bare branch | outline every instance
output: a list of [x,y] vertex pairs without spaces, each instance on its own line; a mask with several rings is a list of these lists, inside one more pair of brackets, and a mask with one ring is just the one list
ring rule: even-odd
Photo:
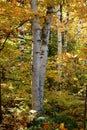
[[0,49],[0,53],[2,51],[4,47],[6,42],[8,39],[10,35],[10,32],[6,37],[6,38],[3,43]]

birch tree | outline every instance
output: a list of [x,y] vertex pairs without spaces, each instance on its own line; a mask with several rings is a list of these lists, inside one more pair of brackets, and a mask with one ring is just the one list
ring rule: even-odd
[[34,13],[35,13],[34,17],[32,21],[32,25],[33,41],[33,59],[32,63],[33,65],[32,70],[33,68],[32,75],[32,105],[33,109],[37,110],[39,114],[40,113],[43,111],[43,107],[44,91],[44,81],[46,69],[47,58],[48,54],[48,46],[50,30],[52,18],[53,12],[52,13],[53,8],[51,7],[47,7],[47,11],[46,15],[42,29],[40,28],[38,12],[38,2],[34,0],[31,0],[31,8],[32,8]]
[[33,53],[32,68],[32,105],[33,109],[36,109],[39,113],[40,111],[40,100],[39,89],[40,91],[39,83],[39,79],[40,65],[40,50],[41,36],[41,32],[39,22],[39,18],[37,14],[38,12],[38,5],[37,5],[38,3],[34,0],[29,1],[31,2],[31,7],[33,11],[35,14],[35,15],[32,21],[32,27],[33,41]]
[[82,19],[80,19],[78,23],[78,39],[80,37],[80,33],[82,24]]
[[45,18],[44,25],[41,31],[42,33],[41,38],[42,36],[41,43],[41,53],[40,68],[40,80],[39,78],[40,84],[40,100],[41,112],[43,110],[43,106],[44,92],[44,83],[46,70],[46,66],[48,55],[48,48],[49,38],[51,25],[53,13],[52,14],[53,10],[53,7],[48,7],[47,10],[46,17]]
[[[58,33],[58,60],[60,61],[61,60],[62,50],[62,34],[60,26],[61,26],[62,20],[62,5],[60,3],[60,5],[56,7],[57,11],[58,23],[58,31],[57,29]],[[58,66],[59,70],[61,68],[61,64],[59,64]]]
[[64,51],[66,54],[67,50],[67,43],[68,45],[67,40],[68,40],[67,37],[68,31],[68,27],[69,15],[69,2],[66,0],[66,13],[65,26],[64,39]]
[[61,65],[62,57],[62,34],[60,26],[61,26],[62,20],[62,5],[61,4],[56,7],[57,11],[57,15],[58,21],[57,25],[58,37],[58,77],[59,79],[58,88],[60,91],[61,85],[60,87],[61,75],[61,71],[62,63]]

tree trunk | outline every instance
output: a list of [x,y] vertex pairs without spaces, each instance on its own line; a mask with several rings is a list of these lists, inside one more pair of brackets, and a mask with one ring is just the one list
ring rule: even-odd
[[[35,14],[35,15],[32,21],[32,25],[33,39],[33,58],[32,65],[33,63],[32,79],[32,103],[33,109],[37,110],[39,114],[41,114],[43,110],[44,90],[44,81],[46,70],[46,66],[48,54],[48,46],[50,30],[52,18],[53,12],[53,8],[48,6],[47,11],[45,18],[44,25],[41,31],[41,29],[40,29],[38,13],[38,2],[37,4],[36,0],[31,0],[31,7],[33,10]],[[41,34],[42,32],[42,36]]]
[[3,69],[0,69],[0,119],[0,123],[2,123],[2,109],[1,108],[2,104],[2,100],[1,99],[2,99],[1,92],[1,86],[2,80],[1,82],[2,78]]
[[40,37],[42,37],[41,41],[42,39],[41,50],[41,55],[40,70],[40,101],[41,111],[43,111],[43,107],[44,93],[44,86],[45,76],[46,70],[46,66],[48,55],[48,48],[49,38],[51,25],[53,13],[53,8],[52,7],[48,7],[47,9],[47,13],[46,13],[44,25],[42,31],[42,36]]
[[[40,97],[39,93],[40,89],[39,85],[39,81],[40,67],[40,48],[41,38],[41,34],[39,22],[38,15],[35,14],[35,15],[32,21],[32,27],[33,41],[33,56],[32,65],[33,63],[32,70],[32,108],[36,110],[37,110],[38,113],[40,113]],[[38,6],[36,1],[34,0],[30,0],[31,4],[31,7],[36,14],[38,11]]]
[[66,54],[67,50],[67,43],[68,45],[67,40],[68,40],[67,37],[68,29],[67,25],[68,27],[69,15],[69,3],[70,2],[66,1],[66,15],[65,26],[64,39],[64,51]]
[[78,39],[80,36],[81,29],[82,23],[82,19],[80,19],[78,25]]
[[86,86],[86,91],[85,96],[85,100],[84,113],[84,130],[86,129],[86,122],[87,110],[87,84]]
[[62,22],[62,7],[61,3],[58,7],[57,5],[57,10],[58,10],[57,14],[58,20],[58,31],[57,29],[58,33],[58,77],[59,81],[58,84],[58,88],[56,89],[61,90],[61,80],[62,70],[61,72],[62,66],[62,34],[60,26]]
[[[57,10],[58,10],[57,14],[58,20],[58,58],[59,62],[61,61],[62,57],[62,34],[60,26],[62,22],[62,6],[61,3],[58,7],[57,5]],[[61,63],[58,64],[58,68],[61,69]]]

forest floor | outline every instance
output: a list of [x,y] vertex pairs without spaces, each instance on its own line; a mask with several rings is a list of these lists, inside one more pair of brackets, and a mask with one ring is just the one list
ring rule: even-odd
[[[28,130],[29,126],[33,125],[31,123],[34,117],[34,116],[30,114],[32,113],[29,113],[30,109],[29,102],[27,99],[19,98],[14,99],[14,96],[13,98],[8,96],[8,98],[3,101],[2,106],[2,117],[3,115],[2,123],[0,125],[0,130]],[[78,95],[72,95],[73,97],[74,102],[78,102],[75,106],[74,103],[72,107],[69,107],[68,105],[69,110],[65,105],[66,104],[63,104],[64,106],[61,105],[60,108],[62,109],[61,111],[62,115],[63,113],[65,114],[69,114],[77,120],[78,124],[78,128],[75,130],[85,130],[81,128],[84,126],[84,109],[85,111],[84,107],[85,101],[84,103],[84,98],[81,94],[80,96]],[[50,118],[50,116],[49,112],[47,116],[49,116]],[[42,129],[40,130],[44,130],[46,129]],[[86,119],[87,121],[87,116]],[[63,130],[62,128],[61,130]],[[72,103],[72,100],[71,101]],[[79,106],[76,106],[77,105]],[[51,116],[52,118],[52,115]]]

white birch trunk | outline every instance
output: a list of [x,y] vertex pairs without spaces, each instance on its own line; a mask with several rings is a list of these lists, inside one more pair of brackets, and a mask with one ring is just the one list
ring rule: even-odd
[[[59,80],[58,85],[58,89],[61,90],[61,86],[60,85],[61,81],[61,77],[62,71],[61,73],[62,65],[62,34],[60,26],[62,22],[62,6],[60,3],[59,7],[58,5],[56,9],[57,9],[57,10],[58,24],[57,22],[58,26],[58,31],[57,29],[58,33],[58,76]],[[61,92],[61,91],[60,90],[60,92]]]
[[[55,8],[59,11],[57,12],[58,22],[58,60],[61,61],[62,57],[62,33],[60,27],[60,25],[62,21],[62,11],[61,7],[62,9],[61,5],[60,5]],[[59,63],[58,66],[59,69],[61,69],[61,63]]]
[[[38,17],[35,13],[35,16],[33,20],[32,21],[32,26],[33,40],[33,58],[32,65],[33,63],[32,72],[32,108],[35,109],[39,114],[40,108],[40,97],[39,93],[40,89],[39,84],[39,80],[40,66],[40,47],[41,39],[40,34],[41,36],[40,32],[41,34],[40,27],[38,20]],[[34,12],[36,13],[38,12],[38,8],[36,0],[30,0],[31,4],[31,6]]]
[[[37,111],[39,114],[42,113],[43,109],[44,87],[44,80],[46,71],[46,67],[48,52],[48,46],[50,30],[52,18],[53,13],[53,9],[52,7],[48,7],[47,9],[47,13],[45,19],[44,25],[42,31],[40,28],[38,14],[37,15],[38,11],[38,7],[37,2],[38,1],[34,0],[29,1],[31,2],[31,6],[33,10],[35,13],[35,15],[32,22],[32,26],[33,40],[33,59],[32,63],[33,64],[32,79],[32,103],[33,109],[37,110]],[[42,32],[42,37],[41,34],[41,30]],[[41,47],[41,51],[40,49]],[[41,53],[41,57],[40,55]],[[41,43],[43,44],[40,44]]]
[[43,111],[43,107],[44,93],[44,86],[45,76],[46,70],[46,66],[48,55],[48,48],[49,38],[51,25],[53,13],[53,8],[52,7],[48,7],[46,16],[44,24],[42,31],[42,37],[41,52],[41,58],[40,73],[40,101],[41,111]]
[[80,36],[81,29],[82,23],[82,19],[80,19],[78,25],[78,39]]
[[67,0],[66,3],[67,1],[66,6],[66,16],[65,27],[64,40],[64,51],[66,54],[67,50],[67,45],[68,43],[67,42],[68,38],[67,40],[68,27],[69,15],[69,4]]

